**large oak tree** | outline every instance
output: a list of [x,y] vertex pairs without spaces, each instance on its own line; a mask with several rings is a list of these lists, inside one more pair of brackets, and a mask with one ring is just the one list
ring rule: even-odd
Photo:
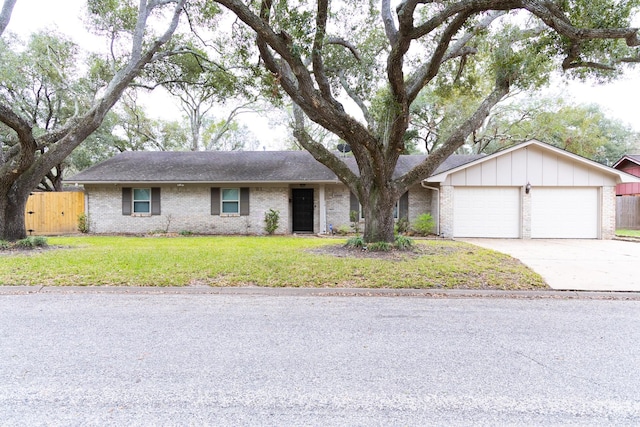
[[[85,105],[78,105],[77,111],[56,127],[49,129],[42,129],[12,101],[11,87],[0,86],[0,122],[12,130],[12,135],[1,140],[0,163],[0,239],[15,240],[25,237],[26,233],[24,223],[25,207],[29,194],[54,167],[59,164],[102,123],[109,111],[146,65],[174,53],[166,47],[178,25],[186,0],[147,0],[115,2],[99,0],[88,0],[88,7],[96,26],[112,36],[112,59],[102,61],[106,77],[105,84],[96,90],[96,96]],[[16,0],[5,0],[0,17],[0,36],[4,32]],[[128,47],[126,53],[120,55],[117,50],[118,45]],[[26,101],[29,95],[25,90],[24,96]]]
[[[627,28],[638,1],[589,0],[404,0],[392,8],[391,0],[382,0],[378,5],[362,0],[347,0],[333,3],[328,0],[215,0],[236,15],[253,37],[261,62],[269,73],[274,94],[283,89],[297,107],[294,134],[301,145],[336,174],[359,198],[365,218],[365,240],[370,241],[391,241],[393,237],[393,205],[407,189],[432,173],[443,161],[460,147],[474,130],[480,127],[492,108],[514,88],[531,89],[544,84],[551,68],[560,69],[584,77],[596,74],[605,78],[615,77],[618,64],[637,60],[632,48],[639,44],[636,29]],[[412,107],[425,89],[474,91],[479,100],[469,111],[459,111],[458,125],[440,139],[425,161],[401,177],[394,177],[394,171],[412,125]],[[306,117],[350,144],[360,173],[352,172],[339,157],[313,139],[304,126]],[[238,54],[251,60],[250,47],[244,44]],[[241,43],[249,38],[245,36],[235,36]]]

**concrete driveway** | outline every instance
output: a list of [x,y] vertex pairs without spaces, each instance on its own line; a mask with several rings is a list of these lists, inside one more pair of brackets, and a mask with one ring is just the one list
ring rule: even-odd
[[460,239],[460,240],[507,254],[519,260],[541,275],[551,288],[559,290],[612,291],[631,291],[640,292],[640,276],[638,268],[640,264],[640,243],[614,240],[603,240],[535,239],[531,240],[509,239],[473,239]]

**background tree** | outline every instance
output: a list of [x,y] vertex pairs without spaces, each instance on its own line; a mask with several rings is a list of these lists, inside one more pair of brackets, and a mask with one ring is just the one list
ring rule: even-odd
[[[636,0],[623,3],[613,1],[567,0],[558,2],[527,0],[465,0],[442,2],[403,0],[393,12],[390,0],[382,0],[379,9],[371,3],[352,0],[330,4],[328,0],[288,0],[276,2],[265,0],[248,4],[240,0],[216,0],[234,14],[255,35],[261,62],[269,72],[261,81],[271,84],[275,99],[285,92],[295,104],[295,136],[299,143],[319,161],[331,169],[359,198],[366,221],[364,237],[366,241],[391,241],[393,237],[393,205],[407,189],[432,173],[438,165],[463,145],[471,133],[480,127],[492,109],[513,89],[525,90],[538,87],[546,83],[550,67],[559,65],[583,78],[594,75],[609,78],[616,77],[616,64],[638,58],[630,48],[640,44],[635,29],[628,28],[631,15],[637,4]],[[412,107],[423,91],[442,88],[473,94],[479,101],[459,114],[462,120],[445,135],[438,135],[441,141],[423,163],[399,178],[393,175],[400,154],[405,152]],[[351,171],[340,158],[315,140],[306,129],[306,117],[350,144],[359,169],[359,175]],[[251,58],[250,36],[235,38],[240,43],[238,58]],[[349,114],[356,106],[359,113]]]
[[[508,103],[503,103],[496,106],[478,129],[474,130],[463,146],[458,149],[458,153],[490,154],[504,148],[533,139],[537,139],[576,154],[607,165],[611,165],[624,154],[637,149],[640,139],[640,135],[622,122],[608,118],[598,105],[574,105],[561,98],[537,97],[527,93],[522,93],[516,97],[512,97]],[[407,135],[416,145],[429,152],[438,147],[442,140],[441,135],[448,135],[458,124],[461,111],[466,111],[474,101],[465,96],[449,98],[430,93],[429,98],[425,100],[426,94],[412,108],[411,122]]]
[[[186,0],[140,0],[137,6],[127,1],[115,2],[99,0],[90,0],[87,7],[100,31],[111,31],[111,60],[103,59],[102,64],[107,78],[106,83],[95,91],[96,96],[85,105],[78,103],[77,108],[69,117],[50,129],[41,129],[25,109],[13,102],[11,87],[5,84],[0,87],[0,122],[12,130],[12,138],[2,141],[0,164],[0,239],[15,240],[26,236],[24,217],[25,206],[29,194],[52,169],[63,162],[76,147],[98,128],[110,110],[126,89],[148,63],[175,53],[164,49],[176,29]],[[29,105],[36,105],[35,96],[29,98],[24,91],[25,99],[30,99]],[[150,17],[159,20],[157,25],[151,26]],[[119,47],[129,45],[127,52],[121,52]],[[159,34],[155,33],[155,28],[164,28]],[[49,60],[51,66],[62,65]],[[61,74],[53,67],[55,77]],[[5,0],[5,6],[13,1]],[[43,48],[51,52],[48,45]]]

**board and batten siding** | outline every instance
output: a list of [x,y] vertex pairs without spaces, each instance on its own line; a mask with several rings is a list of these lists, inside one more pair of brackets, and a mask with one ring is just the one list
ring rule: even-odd
[[520,150],[516,150],[453,173],[446,178],[442,185],[463,186],[523,186],[530,182],[532,187],[539,186],[557,186],[568,187],[575,186],[588,187],[615,186],[616,182],[614,176],[609,176],[598,170],[563,157],[556,153],[542,150],[536,147],[527,147]]

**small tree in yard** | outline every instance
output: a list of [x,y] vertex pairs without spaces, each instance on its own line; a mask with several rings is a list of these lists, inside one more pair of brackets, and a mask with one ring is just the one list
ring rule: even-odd
[[273,209],[269,209],[265,214],[265,219],[264,217],[265,225],[265,230],[267,234],[272,235],[276,231],[279,226],[279,221],[280,215],[279,211]]
[[[285,92],[294,103],[294,135],[301,146],[337,175],[359,199],[365,219],[364,240],[394,242],[394,204],[406,190],[431,174],[441,163],[464,144],[468,137],[481,126],[493,107],[506,97],[512,89],[533,90],[546,84],[552,70],[560,63],[563,70],[579,77],[597,76],[605,78],[615,77],[619,63],[638,61],[638,54],[630,48],[640,45],[636,29],[628,28],[638,1],[619,2],[612,0],[469,0],[435,1],[403,0],[393,10],[391,0],[381,0],[377,9],[374,3],[350,0],[340,2],[296,0],[246,2],[241,0],[216,0],[245,24],[246,33],[242,35],[234,19],[234,41],[247,66],[261,62],[269,72],[261,77],[267,90],[278,100]],[[400,177],[394,174],[400,157],[415,134],[412,121],[416,103],[426,90],[452,99],[465,97],[473,101],[451,110],[447,129],[429,128],[433,148],[426,160]],[[307,119],[319,124],[350,145],[358,167],[357,172],[350,169],[341,158],[313,138],[305,123]],[[255,59],[254,40],[261,59]]]
[[[94,84],[93,97],[78,99],[64,121],[43,129],[39,127],[33,117],[26,115],[24,105],[32,105],[36,102],[33,96],[44,93],[51,79],[60,79],[59,93],[74,91],[75,85],[65,79],[64,68],[66,64],[58,62],[57,53],[49,44],[42,45],[44,58],[40,65],[47,67],[44,74],[36,68],[21,76],[18,68],[5,69],[0,77],[0,122],[9,129],[8,137],[0,139],[0,239],[14,241],[26,237],[24,217],[26,204],[29,194],[53,168],[62,163],[77,146],[99,127],[109,111],[146,65],[175,53],[166,47],[175,31],[187,0],[140,0],[137,7],[125,2],[107,2],[99,0],[88,0],[88,7],[94,29],[112,37],[111,51],[112,59],[96,58],[91,65],[92,78],[77,83]],[[0,19],[0,36],[5,31],[15,0],[5,0]],[[21,77],[34,78],[31,86],[15,87],[12,82]],[[126,40],[131,44],[129,50],[118,58],[115,47]],[[55,93],[51,96],[42,98],[42,102],[56,102]],[[152,17],[164,20],[163,24],[153,24],[149,21]],[[154,33],[161,25],[165,27],[159,35]],[[5,50],[5,58],[11,55]]]

